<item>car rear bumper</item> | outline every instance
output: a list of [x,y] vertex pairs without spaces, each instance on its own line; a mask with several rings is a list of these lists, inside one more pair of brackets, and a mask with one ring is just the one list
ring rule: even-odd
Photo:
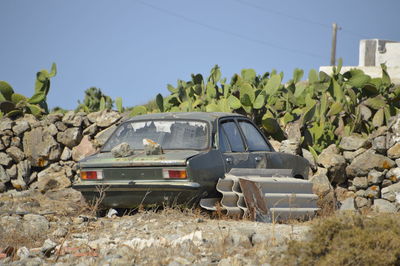
[[88,202],[101,201],[101,205],[105,207],[122,208],[134,208],[140,205],[191,204],[196,203],[202,194],[203,190],[199,184],[194,182],[180,181],[148,182],[140,181],[125,183],[111,182],[92,182],[79,182],[73,185],[73,188],[81,192]]

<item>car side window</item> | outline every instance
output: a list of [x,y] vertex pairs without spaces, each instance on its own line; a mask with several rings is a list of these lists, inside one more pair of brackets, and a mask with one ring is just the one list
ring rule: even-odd
[[220,128],[219,133],[219,148],[221,152],[231,152],[231,149],[226,135],[222,128]]
[[232,153],[233,152],[244,152],[245,150],[244,144],[240,134],[240,132],[234,121],[227,121],[221,123],[221,126],[226,135],[226,137],[230,145]]
[[248,147],[249,151],[270,151],[270,148],[261,134],[254,126],[254,125],[247,121],[239,121],[239,124],[242,131],[245,137]]

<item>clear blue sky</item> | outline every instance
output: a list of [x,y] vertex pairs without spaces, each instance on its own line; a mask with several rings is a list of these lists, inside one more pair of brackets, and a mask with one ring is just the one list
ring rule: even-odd
[[337,57],[342,57],[345,65],[357,65],[359,39],[379,38],[400,41],[399,16],[400,0],[337,0],[333,1],[309,0],[302,1],[294,0],[269,1],[253,0],[168,0],[83,0],[57,0],[0,0],[0,79],[9,82],[17,93],[32,96],[36,72],[41,69],[49,69],[52,62],[57,62],[58,74],[52,81],[48,102],[50,107],[60,106],[67,109],[75,109],[78,99],[83,99],[85,90],[94,85],[114,99],[119,96],[123,97],[124,107],[146,103],[158,93],[169,94],[165,86],[169,83],[175,85],[177,79],[189,80],[191,73],[201,73],[207,75],[213,65],[218,64],[228,79],[243,68],[254,68],[259,74],[269,71],[274,68],[285,73],[286,78],[290,78],[294,68],[310,69],[329,64],[331,41],[331,24],[336,21],[342,29],[338,33]]

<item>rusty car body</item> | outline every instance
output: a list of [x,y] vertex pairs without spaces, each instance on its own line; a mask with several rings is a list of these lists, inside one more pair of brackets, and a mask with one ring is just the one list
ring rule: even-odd
[[[79,164],[81,179],[74,183],[73,187],[81,192],[87,200],[94,200],[102,192],[102,205],[106,207],[121,208],[132,208],[141,205],[170,203],[183,204],[189,204],[196,203],[202,198],[219,196],[216,190],[216,182],[233,168],[258,168],[291,169],[294,177],[308,179],[308,160],[298,156],[275,151],[267,139],[249,118],[241,115],[228,113],[214,113],[191,112],[187,113],[161,113],[136,116],[120,124],[99,152],[80,161]],[[111,153],[112,148],[123,142],[127,142],[132,148],[135,154],[125,157],[117,158]],[[148,139],[162,146],[162,154],[148,154],[142,144],[142,139]]]

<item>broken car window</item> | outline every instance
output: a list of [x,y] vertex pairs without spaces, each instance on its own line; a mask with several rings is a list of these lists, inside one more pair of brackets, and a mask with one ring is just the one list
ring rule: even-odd
[[192,149],[199,150],[207,148],[208,142],[208,128],[205,122],[179,120],[173,121],[156,121],[149,121],[127,122],[119,126],[117,129],[106,143],[102,149],[102,151],[109,151],[114,147],[122,142],[126,142],[134,149],[143,149],[143,139],[149,139],[161,145],[162,148],[166,150],[171,149]]

